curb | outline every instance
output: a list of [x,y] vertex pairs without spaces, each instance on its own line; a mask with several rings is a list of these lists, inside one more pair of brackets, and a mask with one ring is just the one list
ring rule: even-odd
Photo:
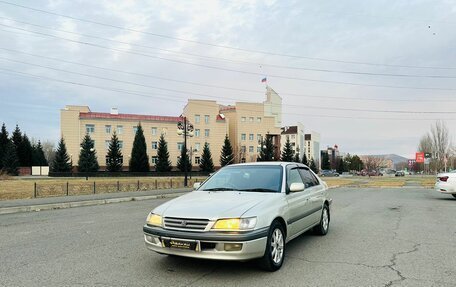
[[180,193],[153,195],[141,196],[127,197],[104,199],[90,200],[70,202],[58,203],[45,204],[25,206],[10,207],[0,208],[0,215],[7,214],[49,210],[62,209],[78,207],[100,205],[133,201],[140,201],[154,199],[169,198],[173,198],[185,194],[185,192],[180,192]]

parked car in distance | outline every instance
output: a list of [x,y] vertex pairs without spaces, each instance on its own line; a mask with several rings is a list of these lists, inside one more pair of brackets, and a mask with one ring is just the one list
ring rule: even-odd
[[320,235],[326,235],[329,229],[331,200],[328,194],[328,186],[306,166],[298,163],[276,162],[259,162],[230,165],[222,168],[201,184],[195,184],[196,190],[158,206],[148,214],[143,230],[146,247],[150,250],[164,254],[206,259],[243,261],[258,258],[261,266],[268,271],[278,270],[285,260],[286,243],[310,229]]
[[383,173],[379,172],[381,171],[376,171],[375,170],[368,172],[368,176],[383,176]]
[[437,181],[435,185],[435,189],[440,192],[446,194],[450,194],[454,197],[456,198],[456,170],[453,171],[445,173],[441,173],[437,175]]
[[323,177],[338,177],[339,175],[340,174],[336,172],[331,170],[323,170],[320,172],[320,176]]
[[396,177],[400,177],[405,176],[405,172],[403,171],[396,171],[395,175]]

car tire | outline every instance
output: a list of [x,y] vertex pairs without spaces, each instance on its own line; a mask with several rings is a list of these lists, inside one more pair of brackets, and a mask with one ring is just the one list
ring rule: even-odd
[[456,198],[456,194],[452,194],[452,196]]
[[329,229],[330,215],[329,208],[327,204],[323,205],[322,213],[321,217],[320,222],[316,227],[315,225],[314,230],[313,228],[315,234],[323,236],[327,234]]
[[275,220],[271,225],[269,231],[264,255],[259,261],[259,266],[264,270],[272,272],[276,271],[281,268],[284,260],[285,254],[285,237],[284,228],[281,223]]

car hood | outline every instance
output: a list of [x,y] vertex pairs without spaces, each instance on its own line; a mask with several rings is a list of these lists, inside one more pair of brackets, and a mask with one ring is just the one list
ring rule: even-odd
[[161,216],[168,217],[195,218],[214,220],[220,218],[235,218],[240,217],[247,211],[256,205],[273,196],[281,195],[277,193],[243,192],[239,191],[194,191],[168,202]]

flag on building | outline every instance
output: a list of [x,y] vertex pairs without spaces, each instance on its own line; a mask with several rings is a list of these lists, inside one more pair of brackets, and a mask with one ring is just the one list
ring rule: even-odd
[[261,82],[264,83],[268,80],[267,79],[266,77],[262,79]]

